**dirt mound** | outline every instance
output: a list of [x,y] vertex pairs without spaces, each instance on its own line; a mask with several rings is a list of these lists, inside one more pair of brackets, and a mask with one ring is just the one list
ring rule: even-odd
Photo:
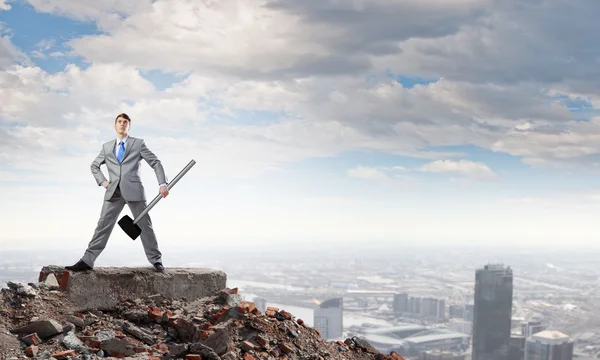
[[297,319],[283,309],[269,308],[264,315],[250,302],[243,301],[236,289],[225,288],[213,296],[193,301],[164,299],[160,294],[141,299],[124,299],[113,309],[103,311],[93,310],[82,313],[72,311],[73,307],[62,289],[55,284],[46,282],[35,284],[9,283],[9,289],[3,289],[0,298],[0,359],[34,358],[39,359],[97,359],[101,358],[214,360],[225,359],[304,359],[308,360],[341,359],[357,360],[362,359],[403,359],[395,353],[383,355],[362,339],[354,338],[341,342],[324,341],[316,328],[308,327],[301,319]]

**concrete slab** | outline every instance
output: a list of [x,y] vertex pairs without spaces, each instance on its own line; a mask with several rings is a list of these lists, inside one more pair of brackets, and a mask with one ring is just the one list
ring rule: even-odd
[[65,288],[69,298],[77,308],[77,312],[93,309],[104,310],[112,308],[124,298],[134,299],[159,294],[164,297],[174,299],[184,298],[190,301],[215,294],[220,290],[226,287],[227,277],[223,271],[205,268],[165,268],[165,273],[156,273],[150,268],[106,267],[97,267],[90,271],[80,272],[73,272],[45,267],[41,274],[60,272],[66,272],[61,280],[61,287]]

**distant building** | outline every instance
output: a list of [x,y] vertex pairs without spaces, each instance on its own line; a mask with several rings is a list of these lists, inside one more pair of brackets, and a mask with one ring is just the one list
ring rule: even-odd
[[473,322],[472,360],[510,360],[508,356],[511,333],[513,278],[512,268],[497,264],[489,264],[480,269],[476,269]]
[[464,315],[464,319],[469,321],[473,321],[474,308],[474,304],[468,304],[465,306]]
[[435,329],[431,329],[411,336],[404,339],[407,345],[407,352],[399,355],[404,356],[419,356],[420,353],[430,350],[444,350],[448,351],[463,350],[468,349],[469,336],[465,334],[456,332],[442,328]]
[[463,352],[459,351],[455,351],[433,350],[428,350],[430,351],[422,352],[419,356],[419,360],[466,360],[468,355]]
[[446,300],[444,299],[439,299],[438,302],[437,315],[437,319],[438,321],[442,321],[446,319]]
[[315,309],[313,313],[314,319],[314,327],[320,331],[322,338],[326,340],[335,339],[340,339],[343,335],[343,301],[341,297],[339,298],[334,298],[326,300],[320,304],[319,308]]
[[470,335],[472,335],[472,322],[466,320],[453,318],[449,320],[448,326],[451,330],[465,334]]
[[421,310],[420,315],[425,318],[433,317],[437,317],[438,309],[438,299],[429,297],[425,298],[423,298],[421,302]]
[[509,352],[509,360],[524,360],[524,355],[526,338],[522,335],[517,335],[513,334],[510,339]]
[[465,314],[465,307],[460,305],[450,305],[449,307],[448,314],[450,318],[464,318]]
[[394,294],[393,301],[393,311],[396,313],[403,313],[408,312],[408,294],[406,293],[400,293],[398,294]]
[[265,298],[261,297],[254,297],[253,300],[257,309],[261,311],[263,313],[265,313],[267,308],[267,301]]
[[541,321],[535,320],[536,321],[523,322],[521,325],[522,329],[522,333],[526,339],[527,338],[528,338],[535,334],[540,332],[546,330],[546,328],[541,322]]
[[558,331],[550,331],[546,330],[533,335],[526,341],[525,360],[573,360],[574,341],[568,336]]

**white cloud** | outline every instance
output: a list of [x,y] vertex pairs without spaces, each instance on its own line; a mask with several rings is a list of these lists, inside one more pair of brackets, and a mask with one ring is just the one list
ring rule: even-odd
[[392,181],[393,179],[385,173],[377,168],[364,166],[358,166],[353,168],[348,171],[348,176],[363,179],[379,181]]
[[419,170],[426,172],[459,174],[471,178],[486,180],[495,179],[499,176],[495,172],[486,165],[482,163],[468,160],[450,161],[452,160],[438,160],[422,165]]
[[132,14],[142,11],[146,11],[152,7],[152,0],[123,0],[125,1],[114,0],[27,0],[37,11],[46,12],[68,17],[82,21],[94,21],[104,30],[109,30],[119,25],[123,18]]
[[11,9],[11,5],[10,7],[9,3],[11,1],[13,0],[0,0],[0,11],[6,11]]

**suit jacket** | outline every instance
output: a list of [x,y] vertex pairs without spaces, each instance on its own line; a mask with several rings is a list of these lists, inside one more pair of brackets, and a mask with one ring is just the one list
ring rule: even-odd
[[154,170],[159,184],[166,184],[167,182],[165,173],[162,164],[155,154],[147,148],[143,139],[128,136],[127,143],[122,161],[120,164],[113,152],[116,144],[116,139],[103,144],[101,151],[91,165],[91,171],[98,185],[102,186],[103,182],[107,180],[100,168],[101,164],[105,164],[108,170],[109,178],[109,184],[105,193],[104,200],[110,200],[118,185],[122,196],[127,202],[142,201],[146,200],[144,188],[141,181],[139,168],[141,160],[144,159]]

